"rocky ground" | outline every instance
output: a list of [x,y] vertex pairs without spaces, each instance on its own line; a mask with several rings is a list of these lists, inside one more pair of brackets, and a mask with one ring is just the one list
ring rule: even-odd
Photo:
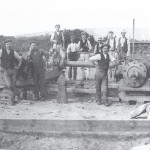
[[[131,111],[137,107],[137,105],[130,105],[127,103],[111,102],[111,106],[107,107],[103,105],[97,105],[95,101],[95,96],[90,94],[85,94],[83,95],[78,95],[70,96],[68,99],[68,103],[66,104],[61,104],[57,103],[57,100],[55,95],[51,95],[46,101],[33,101],[30,105],[29,103],[25,103],[21,101],[17,104],[13,106],[8,105],[10,104],[5,103],[0,105],[0,119],[9,119],[13,118],[18,119],[67,119],[78,120],[83,119],[106,120],[114,119],[120,120],[129,119],[129,115],[130,111]],[[142,119],[146,119],[147,115],[146,113],[139,117]]]

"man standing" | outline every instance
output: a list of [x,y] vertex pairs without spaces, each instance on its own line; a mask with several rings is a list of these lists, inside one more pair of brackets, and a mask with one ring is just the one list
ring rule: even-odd
[[34,79],[35,89],[34,93],[35,95],[35,100],[40,100],[38,99],[45,100],[45,97],[47,93],[46,92],[45,77],[45,66],[43,58],[43,56],[47,54],[48,56],[48,52],[45,51],[38,48],[38,46],[36,42],[32,42],[30,46],[29,55],[29,59],[33,62],[34,70],[34,77],[33,75]]
[[[98,54],[96,54],[96,55],[89,58],[89,60],[93,61],[95,63],[96,60],[96,71],[95,75],[96,83],[96,89],[97,101],[98,105],[102,105],[104,101],[104,105],[108,107],[109,106],[108,99],[108,75],[107,73],[109,68],[110,60],[111,62],[115,61],[115,58],[114,58],[110,55],[108,53],[110,46],[108,44],[104,44],[102,47],[102,53]],[[103,100],[102,102],[101,94],[101,90],[103,90],[102,92],[103,96]]]
[[[67,58],[71,61],[77,61],[79,56],[78,51],[79,53],[79,48],[77,43],[75,43],[75,35],[72,35],[71,38],[71,43],[68,45],[67,50],[67,55],[68,57]],[[69,67],[69,69],[68,76],[71,81],[72,75],[72,68],[73,70],[73,80],[76,80],[77,74],[77,67]]]
[[[89,55],[92,50],[92,47],[90,41],[86,38],[86,34],[87,33],[83,32],[81,34],[81,39],[78,44],[79,46],[80,52],[80,56],[79,60],[82,61],[89,61]],[[81,72],[81,80],[88,79],[89,79],[90,71],[90,69],[88,68],[82,67],[80,68]]]
[[[4,72],[5,81],[7,86],[10,90],[11,92],[11,96],[10,105],[14,105],[15,99],[15,95],[16,97],[19,93],[19,92],[16,88],[16,73],[19,68],[21,65],[22,61],[22,57],[20,57],[18,53],[12,49],[12,42],[11,40],[7,40],[5,43],[5,48],[0,50],[1,65],[2,69]],[[15,66],[16,62],[17,59],[19,62],[17,66]]]
[[53,50],[54,52],[51,59],[51,63],[53,64],[55,56],[56,57],[58,57],[60,61],[60,68],[64,68],[65,66],[64,67],[65,60],[66,54],[65,56],[64,47],[64,41],[65,43],[64,38],[64,36],[62,32],[60,30],[60,25],[56,24],[58,25],[55,25],[55,27],[56,31],[53,33],[50,40],[53,44]]
[[[109,31],[108,34],[108,38],[106,43],[110,46],[109,51],[109,55],[110,55],[116,59],[118,59],[118,54],[116,50],[116,37],[114,37],[114,32],[113,31]],[[116,67],[112,68],[110,68],[109,71],[109,78],[112,79],[113,82],[115,79],[115,77]]]
[[126,33],[126,32],[124,29],[121,33],[122,37],[119,38],[118,43],[117,50],[118,48],[119,55],[119,59],[122,60],[126,60],[126,56],[129,55],[130,51],[130,45],[129,40],[125,37]]
[[101,37],[99,38],[98,39],[98,43],[96,43],[94,50],[94,54],[98,54],[101,53],[103,44],[103,38]]

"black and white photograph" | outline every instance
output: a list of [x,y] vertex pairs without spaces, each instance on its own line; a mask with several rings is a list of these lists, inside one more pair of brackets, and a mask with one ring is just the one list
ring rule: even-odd
[[0,0],[0,150],[150,150],[150,2],[147,0],[89,0]]

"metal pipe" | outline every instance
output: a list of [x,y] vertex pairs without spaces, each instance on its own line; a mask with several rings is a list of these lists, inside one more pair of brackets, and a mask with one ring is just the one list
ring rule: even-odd
[[67,66],[78,67],[93,67],[94,69],[95,65],[90,61],[85,62],[83,61],[66,61],[65,65]]
[[133,43],[132,48],[133,46],[133,52],[132,52],[134,55],[135,51],[134,42],[135,38],[134,40],[135,28],[135,19],[133,19],[133,40],[132,45]]

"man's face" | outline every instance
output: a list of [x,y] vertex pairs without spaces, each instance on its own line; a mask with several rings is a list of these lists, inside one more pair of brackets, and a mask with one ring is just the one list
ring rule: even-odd
[[86,35],[81,35],[82,40],[86,40]]
[[75,41],[75,39],[73,38],[71,38],[71,43],[74,43]]
[[31,50],[33,50],[37,49],[37,44],[36,43],[32,43],[30,47]]
[[98,40],[98,43],[101,44],[103,43],[102,40]]
[[126,37],[125,36],[126,33],[122,32],[124,33],[121,33],[122,37]]
[[109,33],[109,38],[113,38],[113,33]]
[[55,27],[57,32],[58,30],[59,32],[60,27],[61,26],[57,26]]
[[8,50],[11,50],[12,46],[12,43],[10,42],[8,42],[4,45],[6,45],[6,49]]
[[104,54],[108,53],[108,51],[109,51],[107,46],[104,46],[102,49],[102,50]]

